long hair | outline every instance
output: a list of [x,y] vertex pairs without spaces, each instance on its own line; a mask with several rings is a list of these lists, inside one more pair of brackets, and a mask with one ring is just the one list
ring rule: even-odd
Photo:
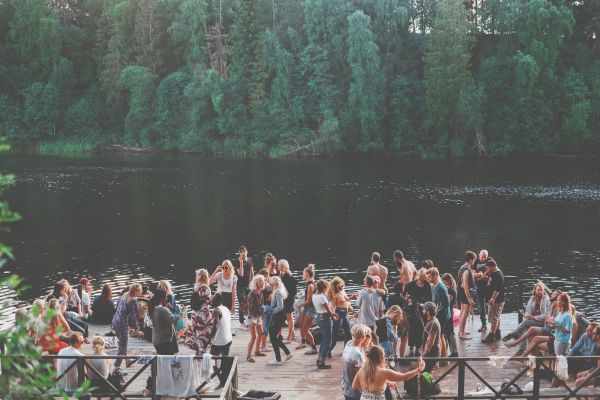
[[444,273],[441,278],[442,280],[448,288],[456,288],[457,286],[456,281],[452,275],[453,274],[445,273]]
[[371,347],[371,349],[366,352],[366,359],[360,371],[364,385],[363,388],[370,392],[375,391],[376,388],[373,387],[376,369],[381,368],[385,366],[385,356],[383,348],[377,345]]
[[337,294],[338,292],[337,287],[339,284],[343,285],[345,284],[343,280],[339,276],[335,276],[330,282],[327,291],[327,296],[331,301],[334,297],[336,293]]
[[125,299],[125,301],[129,302],[135,299],[135,295],[136,291],[141,291],[142,289],[141,284],[137,283],[133,283],[129,288],[129,291],[122,296],[122,300]]
[[313,264],[309,264],[303,271],[303,280],[306,281],[313,279],[314,279],[315,273],[315,265]]
[[202,268],[203,269],[200,269],[196,270],[196,284],[199,285],[203,284],[204,285],[208,285],[209,279],[209,275],[207,270]]
[[277,268],[280,272],[282,274],[286,273],[290,275],[291,275],[290,268],[288,261],[285,259],[280,259],[277,264]]
[[104,300],[112,301],[112,290],[110,285],[108,284],[104,284],[102,288],[102,290],[100,296],[101,299]]
[[172,294],[172,287],[171,283],[167,280],[160,280],[157,286],[166,292],[167,295]]
[[278,291],[280,292],[284,300],[288,297],[288,293],[280,277],[276,276],[272,276],[274,277],[271,277],[272,283],[273,294]]
[[254,277],[252,280],[249,285],[249,289],[252,291],[257,290],[257,282],[260,280],[264,280],[265,279],[263,275],[258,274],[254,276]]

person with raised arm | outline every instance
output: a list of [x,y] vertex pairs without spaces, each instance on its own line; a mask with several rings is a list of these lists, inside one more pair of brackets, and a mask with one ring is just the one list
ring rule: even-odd
[[232,263],[228,260],[224,260],[219,268],[218,266],[211,276],[209,281],[211,285],[217,283],[218,291],[222,292],[223,305],[227,307],[233,315],[236,309],[236,303],[237,277],[234,273]]
[[[240,305],[244,303],[246,296],[250,293],[249,284],[254,278],[254,270],[253,259],[248,256],[248,250],[245,245],[240,246],[237,259],[231,261],[235,268],[235,273],[237,277],[236,293],[238,301]],[[245,315],[244,317],[245,310],[240,309],[238,312],[238,318],[240,325],[243,325],[245,321]]]

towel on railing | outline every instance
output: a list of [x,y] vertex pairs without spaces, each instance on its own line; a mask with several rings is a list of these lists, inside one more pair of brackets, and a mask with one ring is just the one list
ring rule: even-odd
[[503,368],[504,365],[509,361],[510,357],[506,356],[489,356],[488,364],[497,368]]
[[562,356],[557,356],[556,370],[556,374],[558,378],[562,381],[566,381],[569,379],[568,368],[568,362],[566,357],[561,355]]
[[204,353],[202,359],[200,371],[200,375],[203,381],[207,383],[208,386],[212,383],[211,376],[212,362],[212,358],[211,354],[207,353]]
[[185,398],[196,395],[196,389],[201,383],[198,364],[193,355],[177,356],[168,356],[158,355],[157,360],[156,395]]
[[527,376],[533,376],[534,374],[534,370],[536,366],[536,357],[532,355],[528,355],[527,358],[527,368],[528,366]]

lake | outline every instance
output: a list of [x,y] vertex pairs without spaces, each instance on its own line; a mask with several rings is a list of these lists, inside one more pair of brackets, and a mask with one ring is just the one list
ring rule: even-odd
[[6,155],[1,156],[2,171],[17,174],[17,184],[6,191],[4,196],[23,217],[2,239],[13,246],[17,261],[8,263],[4,270],[20,274],[30,286],[23,298],[30,299],[46,294],[57,279],[65,278],[74,283],[83,275],[91,278],[96,289],[106,282],[120,288],[133,280],[148,282],[170,278],[180,298],[189,297],[196,268],[205,267],[212,271],[224,258],[233,258],[240,244],[247,245],[258,266],[267,251],[288,260],[295,272],[314,262],[320,277],[342,276],[352,289],[361,283],[372,251],[380,251],[384,265],[392,266],[392,251],[400,248],[410,260],[432,259],[442,272],[457,273],[466,250],[488,249],[505,273],[519,277],[528,291],[534,279],[540,278],[551,287],[571,291],[576,305],[591,316],[600,317],[597,303],[600,281],[600,160],[527,158],[507,160],[412,161],[387,158],[358,158],[270,160],[228,160],[189,155],[92,155],[81,157]]

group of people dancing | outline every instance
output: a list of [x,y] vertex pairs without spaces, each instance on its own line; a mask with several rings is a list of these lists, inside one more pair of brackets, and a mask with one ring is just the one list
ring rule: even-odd
[[[110,285],[104,285],[99,295],[92,300],[93,287],[88,277],[81,278],[73,289],[65,279],[56,283],[50,295],[34,302],[41,320],[46,308],[53,311],[47,326],[32,324],[32,336],[44,351],[53,354],[72,354],[83,343],[89,342],[88,323],[109,324],[118,340],[118,356],[128,356],[128,338],[137,337],[152,341],[157,354],[178,354],[180,343],[197,353],[228,356],[235,334],[230,321],[237,310],[240,327],[250,331],[244,360],[252,364],[272,350],[274,357],[267,364],[274,367],[283,365],[293,357],[291,343],[298,341],[293,350],[316,356],[317,369],[331,369],[330,360],[338,342],[342,341],[342,389],[346,399],[380,399],[395,381],[411,379],[422,372],[432,372],[437,364],[436,359],[458,357],[457,340],[471,340],[472,336],[466,329],[467,319],[477,303],[481,322],[480,332],[488,332],[482,342],[490,343],[500,340],[508,347],[520,347],[515,356],[525,356],[542,351],[554,355],[600,355],[600,327],[593,322],[586,326],[578,319],[568,293],[557,291],[550,293],[541,282],[536,284],[524,313],[524,320],[516,329],[505,336],[501,335],[500,318],[505,302],[504,277],[497,262],[485,250],[465,252],[464,263],[455,274],[441,273],[431,260],[422,261],[418,269],[399,249],[392,253],[399,279],[391,279],[388,268],[380,263],[381,255],[373,251],[361,290],[347,294],[344,280],[338,275],[329,280],[319,278],[314,263],[303,268],[301,282],[292,274],[289,262],[266,253],[263,265],[257,272],[245,246],[241,246],[234,260],[225,260],[210,273],[206,268],[197,269],[189,307],[177,303],[169,280],[159,281],[154,290],[136,282],[123,289],[115,304]],[[398,357],[426,357],[417,361],[417,368],[402,374],[386,366],[385,358]],[[588,377],[595,365],[582,362],[573,363],[572,372],[580,383]],[[93,340],[97,354],[104,355],[104,342],[100,336]],[[107,375],[112,366],[109,360],[102,360],[106,365],[97,369]],[[114,369],[119,369],[123,361],[120,357],[114,363]],[[458,335],[453,326],[458,313]],[[295,330],[296,322],[299,326],[299,339]],[[577,328],[585,333],[577,336]]]

